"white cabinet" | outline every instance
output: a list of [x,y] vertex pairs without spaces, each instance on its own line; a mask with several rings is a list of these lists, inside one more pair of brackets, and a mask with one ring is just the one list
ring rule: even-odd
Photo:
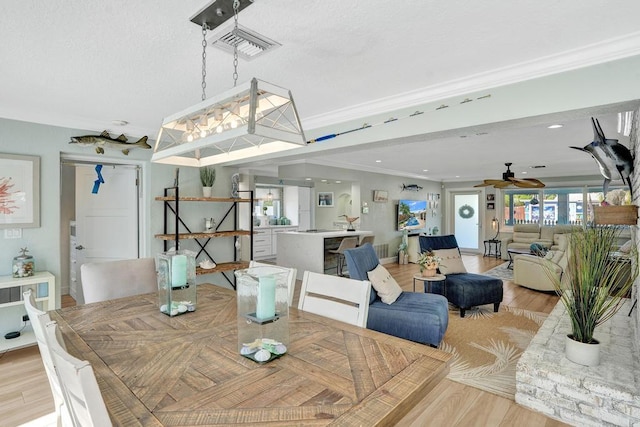
[[408,260],[409,263],[417,263],[420,251],[419,242],[419,236],[408,236],[408,246],[407,248]]
[[297,226],[288,226],[286,227],[258,227],[254,228],[253,259],[257,260],[275,257],[277,254],[277,242],[278,234],[291,231],[297,231]]
[[[55,309],[55,297],[56,291],[55,282],[55,278],[51,273],[44,271],[35,272],[33,276],[21,278],[14,278],[11,276],[0,276],[0,291],[6,291],[12,288],[13,294],[20,294],[17,298],[13,297],[6,302],[0,303],[0,309],[16,306],[24,305],[22,293],[28,289],[32,290],[36,297],[36,302],[41,310],[46,311]],[[21,335],[17,338],[9,339],[4,339],[0,338],[0,352],[11,349],[25,347],[36,343],[35,336],[30,324],[21,331]]]
[[313,228],[312,225],[312,205],[311,188],[307,187],[298,187],[298,230],[303,231]]
[[271,229],[267,228],[262,229],[260,228],[254,228],[253,251],[253,259],[261,259],[268,258],[272,256],[272,244]]

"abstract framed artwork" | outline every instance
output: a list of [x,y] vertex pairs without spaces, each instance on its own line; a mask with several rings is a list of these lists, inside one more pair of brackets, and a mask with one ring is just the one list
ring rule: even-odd
[[373,201],[375,202],[386,203],[388,200],[388,192],[384,190],[374,190],[373,193]]
[[494,210],[495,208],[495,204],[492,202],[488,203],[487,204],[487,210]]
[[486,200],[489,201],[494,201],[495,199],[495,195],[493,194],[487,194],[486,196]]
[[39,186],[40,174],[40,158],[36,156],[31,156],[4,154],[0,154],[0,228],[35,228],[40,227],[40,214],[39,210],[40,202]]
[[318,207],[333,207],[334,205],[334,193],[332,192],[318,192]]

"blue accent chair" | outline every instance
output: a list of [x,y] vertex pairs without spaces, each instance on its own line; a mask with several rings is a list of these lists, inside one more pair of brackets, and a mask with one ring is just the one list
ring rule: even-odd
[[[367,324],[367,328],[387,334],[436,347],[440,344],[448,325],[448,304],[446,298],[440,295],[410,292],[403,291],[396,301],[390,305],[382,302],[372,287]],[[344,253],[350,278],[358,280],[369,280],[367,273],[377,267],[379,262],[372,245],[368,243],[357,248],[345,250]]]
[[[445,282],[446,296],[449,302],[460,308],[460,316],[465,317],[465,311],[471,307],[494,303],[494,312],[498,312],[500,304],[503,298],[503,284],[502,280],[494,277],[484,275],[469,273],[459,273],[457,274],[447,274]],[[459,249],[455,235],[446,235],[442,236],[419,236],[420,252],[443,249],[450,249],[454,248]],[[435,282],[432,287],[432,292],[445,293],[441,283]]]

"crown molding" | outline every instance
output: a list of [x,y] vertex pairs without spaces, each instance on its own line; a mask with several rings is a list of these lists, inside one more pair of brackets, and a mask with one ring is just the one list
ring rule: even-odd
[[602,41],[571,50],[531,60],[422,88],[337,110],[303,119],[305,129],[314,129],[326,126],[412,107],[453,97],[486,90],[497,87],[561,73],[630,57],[640,55],[640,31],[627,35]]

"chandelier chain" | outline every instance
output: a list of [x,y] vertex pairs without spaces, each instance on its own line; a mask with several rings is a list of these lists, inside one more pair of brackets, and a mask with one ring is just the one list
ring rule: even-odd
[[202,84],[201,82],[202,90],[202,101],[206,100],[206,54],[207,40],[206,42],[207,27],[206,23],[203,23],[202,28],[202,33],[203,37],[202,44]]
[[[238,74],[238,53],[237,40],[234,44],[234,51],[233,53],[234,59],[233,63],[234,67],[233,77],[234,83],[235,88],[237,84]],[[233,4],[234,16],[234,34],[237,38],[238,28],[238,12],[240,4],[240,0],[234,0]]]

